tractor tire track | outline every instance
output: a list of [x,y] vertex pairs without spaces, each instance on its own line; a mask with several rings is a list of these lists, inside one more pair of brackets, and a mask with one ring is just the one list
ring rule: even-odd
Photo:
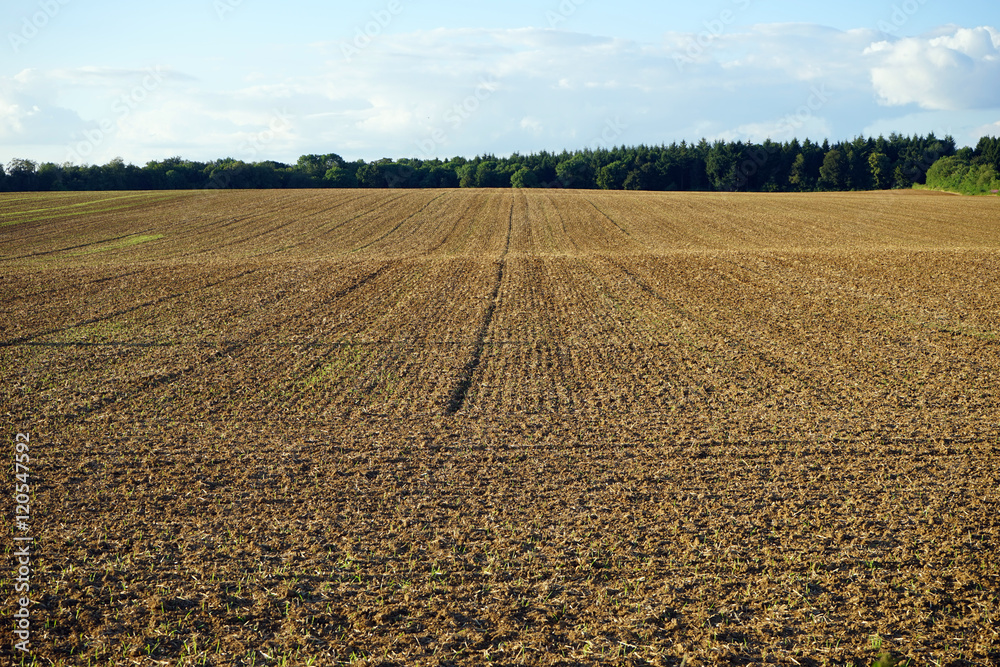
[[504,250],[497,264],[496,276],[491,294],[489,298],[489,304],[485,312],[476,336],[476,341],[472,354],[459,374],[457,383],[452,391],[445,408],[445,414],[454,415],[463,409],[467,398],[468,392],[472,385],[474,375],[481,364],[485,343],[494,315],[499,304],[499,294],[504,278],[508,252],[509,254],[513,225],[514,202],[512,198],[508,222],[508,227]]
[[[62,417],[68,423],[80,421],[115,404],[126,402],[134,397],[141,396],[151,391],[171,384],[189,374],[207,367],[247,348],[267,332],[276,328],[280,331],[282,323],[299,318],[295,313],[283,317],[281,321],[260,328],[239,341],[231,341],[196,364],[187,364],[184,368],[146,380],[134,386],[126,393],[109,396]],[[380,276],[390,267],[390,263],[385,263],[376,269],[356,279],[330,296],[325,302],[327,303],[344,297]],[[265,308],[281,300],[284,295],[276,293],[260,303],[260,307]]]
[[0,342],[0,348],[16,346],[43,336],[70,331],[77,328],[113,319],[146,308],[152,307],[187,296],[196,292],[212,288],[217,286],[246,276],[262,270],[258,268],[253,268],[241,272],[237,274],[193,289],[147,301],[143,303],[63,327],[52,328],[32,334]]
[[433,198],[425,204],[418,210],[412,214],[403,218],[402,220],[386,233],[371,241],[350,251],[352,253],[357,253],[385,239],[402,227],[405,223],[418,215],[428,208],[433,203],[442,197],[446,196],[449,192],[442,192]]
[[637,285],[640,290],[658,301],[679,317],[696,324],[724,340],[729,345],[741,349],[743,353],[759,360],[766,367],[801,386],[811,389],[820,395],[825,395],[828,390],[824,383],[790,364],[788,361],[758,348],[706,317],[695,315],[658,291],[632,270],[606,255],[603,259],[618,269]]

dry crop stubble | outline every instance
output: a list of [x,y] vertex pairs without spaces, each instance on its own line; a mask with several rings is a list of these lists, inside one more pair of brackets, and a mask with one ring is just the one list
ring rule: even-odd
[[[781,196],[644,193],[441,190],[172,193],[0,196],[0,247],[2,402],[13,428],[32,432],[37,539],[32,642],[38,664],[500,664],[871,664],[883,651],[922,664],[977,665],[1000,661],[997,626],[1000,408],[995,388],[1000,218],[992,201],[910,193]],[[162,238],[132,245],[115,241],[159,234]]]

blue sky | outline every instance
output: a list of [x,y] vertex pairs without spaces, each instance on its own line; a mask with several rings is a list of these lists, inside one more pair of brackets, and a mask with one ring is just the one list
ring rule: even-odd
[[377,0],[345,3],[317,1],[201,0],[138,3],[121,0],[7,0],[0,10],[0,162],[19,156],[52,162],[103,163],[117,156],[138,164],[175,155],[204,160],[228,156],[240,159],[294,161],[299,154],[336,152],[349,159],[467,156],[702,139],[841,139],[892,132],[953,134],[960,144],[974,144],[982,134],[1000,135],[1000,13],[994,1],[850,0],[818,3],[784,0],[711,0],[695,3],[576,0],[430,3],[426,0]]

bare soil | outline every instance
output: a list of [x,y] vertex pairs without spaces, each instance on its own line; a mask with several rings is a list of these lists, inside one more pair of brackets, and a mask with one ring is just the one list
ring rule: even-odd
[[12,630],[0,637],[0,659],[36,665],[752,665],[873,665],[983,665],[1000,664],[1000,395],[1000,212],[993,201],[910,193],[794,196],[518,191],[304,191],[0,196],[0,400],[5,419],[4,566],[0,581],[6,618],[15,611],[14,434],[31,434],[31,653],[14,651]]

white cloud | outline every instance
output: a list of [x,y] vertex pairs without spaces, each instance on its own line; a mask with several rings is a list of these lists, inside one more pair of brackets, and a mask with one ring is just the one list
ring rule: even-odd
[[1000,137],[1000,121],[979,127],[977,130],[978,136],[987,136]]
[[[995,29],[946,29],[919,39],[878,42],[883,36],[871,30],[840,31],[813,25],[773,24],[733,30],[699,41],[697,34],[671,33],[655,44],[542,29],[446,29],[382,35],[347,61],[338,42],[315,44],[274,69],[233,59],[200,69],[196,78],[163,66],[163,81],[143,91],[149,70],[97,68],[31,69],[0,79],[0,140],[5,146],[29,147],[33,158],[63,162],[69,147],[78,147],[100,129],[102,136],[82,159],[103,163],[117,155],[139,163],[178,154],[200,160],[230,156],[238,159],[294,161],[299,154],[332,151],[353,158],[466,155],[572,149],[604,143],[631,144],[722,138],[753,140],[848,138],[877,122],[892,125],[882,104],[920,104],[932,108],[1000,107],[996,87],[1000,37]],[[969,132],[1000,115],[963,121]]]
[[756,142],[762,142],[767,139],[775,141],[789,141],[795,138],[802,139],[808,137],[829,137],[833,134],[829,120],[823,116],[805,115],[800,119],[796,114],[772,122],[752,123],[738,126],[734,129],[720,133],[712,137],[732,141],[738,140]]
[[537,136],[541,134],[543,130],[543,126],[540,120],[536,118],[528,116],[526,116],[520,120],[520,128]]
[[27,144],[51,142],[52,133],[59,128],[74,129],[82,126],[82,120],[75,111],[62,105],[51,95],[43,91],[36,91],[13,79],[0,79],[0,141],[6,144],[27,143]]
[[716,81],[723,75],[761,82],[810,82],[838,80],[844,85],[867,73],[861,54],[878,34],[872,30],[841,31],[817,25],[786,23],[758,25],[746,30],[720,34],[707,41],[703,36],[672,32],[666,36],[666,48],[681,70],[686,73],[691,69]]
[[972,29],[953,28],[951,33],[873,43],[864,53],[874,60],[871,72],[871,81],[880,102],[888,107],[915,104],[925,109],[938,110],[959,110],[1000,107],[1000,32],[989,26]]
[[876,137],[880,135],[887,136],[894,132],[902,135],[925,134],[932,132],[940,138],[949,135],[955,138],[959,146],[975,146],[981,137],[989,135],[996,136],[1000,135],[1000,123],[995,122],[1000,116],[1000,110],[994,109],[959,111],[926,110],[910,107],[906,107],[912,112],[901,114],[892,114],[897,109],[882,107],[878,110],[882,115],[868,120],[861,130],[862,135]]

